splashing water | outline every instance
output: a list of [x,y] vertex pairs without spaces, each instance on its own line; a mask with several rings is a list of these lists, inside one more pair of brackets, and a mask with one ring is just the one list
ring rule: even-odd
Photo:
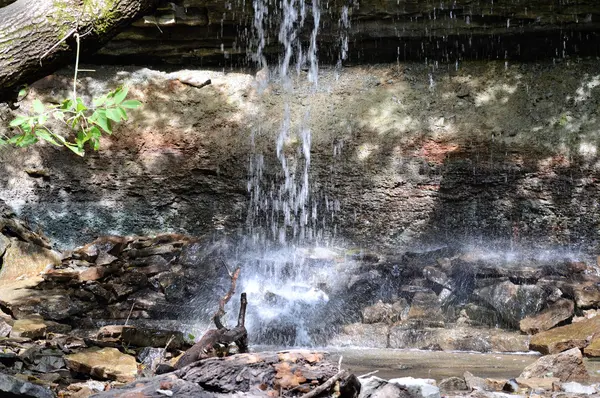
[[[317,286],[331,277],[329,267],[311,257],[317,249],[303,249],[299,247],[317,244],[319,208],[312,196],[310,182],[311,146],[310,112],[296,112],[289,99],[294,97],[294,80],[306,78],[315,93],[319,88],[318,36],[321,14],[319,0],[281,0],[276,8],[270,0],[254,0],[255,53],[253,57],[257,64],[268,76],[266,84],[280,84],[285,101],[276,143],[276,156],[279,167],[276,178],[269,180],[272,170],[267,170],[267,155],[255,151],[250,157],[247,189],[250,195],[247,225],[251,244],[240,260],[244,265],[242,273],[241,288],[247,292],[251,306],[259,309],[249,314],[248,325],[251,335],[258,336],[261,343],[267,343],[274,324],[279,331],[289,337],[275,339],[280,343],[296,345],[310,345],[311,339],[305,325],[308,313],[314,313],[316,308],[329,301],[329,297]],[[276,67],[269,66],[265,50],[269,40],[266,27],[279,22],[278,41],[283,48]],[[259,125],[252,134],[252,146],[256,148],[254,140],[269,133]],[[347,29],[348,11],[346,6],[344,22],[339,27]],[[342,57],[345,58],[347,51],[347,38],[342,44]]]

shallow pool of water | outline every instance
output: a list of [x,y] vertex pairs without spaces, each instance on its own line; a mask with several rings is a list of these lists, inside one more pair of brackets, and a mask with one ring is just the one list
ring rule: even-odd
[[[346,369],[358,376],[377,370],[376,376],[386,379],[411,376],[417,378],[432,378],[439,381],[447,377],[455,376],[462,377],[466,370],[477,376],[487,378],[508,379],[518,377],[525,367],[534,362],[541,356],[537,352],[515,354],[493,353],[430,351],[363,348],[335,348],[329,347],[321,350],[328,352],[330,360],[337,362],[342,356],[342,368]],[[600,361],[586,359],[585,364],[592,378],[591,382],[600,382]]]

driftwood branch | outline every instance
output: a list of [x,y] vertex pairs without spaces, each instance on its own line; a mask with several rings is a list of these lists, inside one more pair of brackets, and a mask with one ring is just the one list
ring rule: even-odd
[[344,371],[340,371],[325,382],[309,392],[301,396],[301,398],[313,398],[318,396],[324,392],[330,390],[336,382],[345,376],[347,376],[347,371],[343,370]]
[[225,262],[222,263],[227,271],[231,281],[230,287],[226,295],[222,297],[219,301],[219,307],[213,316],[213,320],[218,330],[219,329],[226,329],[221,320],[221,317],[225,315],[225,305],[228,303],[235,291],[236,283],[240,273],[240,269],[238,266],[232,273],[228,268]]
[[221,318],[225,313],[225,306],[229,301],[235,292],[236,284],[238,278],[240,274],[240,267],[236,268],[233,272],[230,272],[225,263],[223,263],[231,280],[230,288],[226,294],[219,301],[219,307],[213,316],[213,320],[217,328],[209,330],[203,335],[201,339],[188,350],[184,354],[175,364],[175,368],[179,369],[199,360],[219,355],[219,349],[223,347],[226,354],[228,347],[232,342],[237,345],[240,353],[248,352],[248,342],[247,331],[245,327],[245,318],[247,306],[247,298],[245,293],[241,293],[240,306],[237,327],[228,330],[222,323]]

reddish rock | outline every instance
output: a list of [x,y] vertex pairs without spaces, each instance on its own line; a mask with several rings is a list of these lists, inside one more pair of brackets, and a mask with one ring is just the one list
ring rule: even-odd
[[79,273],[78,278],[80,282],[95,281],[100,279],[104,277],[106,272],[106,268],[97,266],[95,267],[91,267]]

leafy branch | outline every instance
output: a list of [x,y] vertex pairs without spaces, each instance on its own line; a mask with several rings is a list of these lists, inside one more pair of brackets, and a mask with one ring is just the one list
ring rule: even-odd
[[[65,146],[79,156],[84,156],[86,143],[95,151],[99,149],[100,139],[103,132],[109,135],[113,133],[113,124],[128,120],[127,109],[134,109],[140,107],[142,102],[135,100],[126,100],[128,88],[124,86],[116,89],[105,95],[93,99],[91,106],[85,104],[81,97],[77,97],[77,78],[79,59],[79,35],[75,32],[75,37],[77,41],[77,54],[73,86],[73,98],[64,100],[58,105],[46,106],[37,99],[33,101],[34,116],[18,116],[10,122],[10,126],[19,132],[10,138],[0,136],[0,145],[10,144],[19,147],[25,147],[37,143],[40,139],[56,146]],[[48,123],[51,117],[71,131],[70,135],[75,137],[70,139],[51,129]]]

